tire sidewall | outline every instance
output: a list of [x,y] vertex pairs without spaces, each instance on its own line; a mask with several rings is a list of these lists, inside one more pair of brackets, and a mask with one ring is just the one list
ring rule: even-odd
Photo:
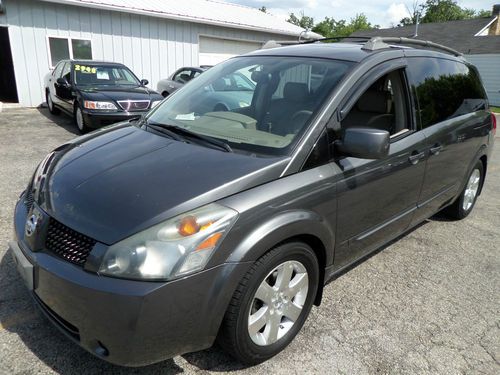
[[[248,361],[258,362],[270,358],[286,348],[300,330],[305,322],[311,309],[318,289],[319,273],[319,266],[315,255],[311,248],[305,244],[297,242],[283,244],[279,249],[271,258],[267,259],[265,264],[257,269],[253,275],[243,297],[241,307],[236,326],[238,341],[240,348],[240,353],[253,353],[253,358]],[[288,333],[275,343],[265,346],[259,346],[253,342],[248,332],[248,322],[249,312],[256,292],[261,283],[266,277],[275,267],[284,262],[290,260],[294,260],[298,261],[304,265],[308,273],[308,293],[300,316]]]
[[[87,126],[85,125],[85,121],[83,115],[82,110],[79,104],[77,103],[76,103],[74,111],[74,121],[77,128],[82,134],[86,133],[88,130]],[[82,127],[79,126],[77,118],[78,114],[78,112],[79,110],[82,117]]]
[[[466,179],[465,185],[461,194],[458,201],[459,207],[458,206],[459,212],[459,217],[464,218],[470,214],[474,208],[478,197],[481,191],[484,179],[484,167],[482,162],[478,161],[467,176],[467,181]],[[469,180],[472,174],[475,170],[479,170],[480,174],[480,181],[478,189],[471,206],[468,210],[464,210],[463,204],[465,197],[465,192],[466,192]]]

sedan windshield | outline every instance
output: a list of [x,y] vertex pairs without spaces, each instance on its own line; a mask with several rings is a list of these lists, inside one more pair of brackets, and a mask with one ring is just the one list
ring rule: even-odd
[[74,81],[76,85],[90,85],[94,86],[98,85],[119,86],[136,86],[141,85],[139,81],[129,69],[120,65],[109,65],[87,64],[74,64],[73,71],[74,69]]
[[229,60],[212,68],[187,85],[149,114],[146,120],[159,124],[181,127],[193,132],[221,140],[233,149],[251,153],[269,155],[285,155],[289,153],[325,100],[353,63],[343,61],[295,57],[252,57],[246,56]]

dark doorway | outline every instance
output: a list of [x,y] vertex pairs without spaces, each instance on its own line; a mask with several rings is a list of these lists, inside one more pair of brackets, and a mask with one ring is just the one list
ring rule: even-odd
[[10,43],[7,27],[0,27],[0,101],[5,102],[12,102],[17,103],[18,99],[15,78]]

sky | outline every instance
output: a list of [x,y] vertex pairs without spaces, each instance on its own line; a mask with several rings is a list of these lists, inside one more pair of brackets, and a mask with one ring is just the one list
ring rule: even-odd
[[[372,24],[387,27],[395,26],[403,18],[408,15],[407,8],[412,9],[414,0],[407,1],[387,0],[376,0],[364,1],[360,4],[352,0],[225,0],[225,1],[249,6],[257,8],[265,6],[269,12],[281,18],[287,19],[289,13],[299,14],[302,10],[305,15],[313,17],[316,23],[324,19],[325,15],[336,19],[350,19],[359,13],[364,13]],[[481,9],[491,10],[494,4],[500,2],[500,0],[487,1],[481,0],[466,0],[457,2],[460,6],[478,10]],[[425,0],[421,0],[417,2],[422,4]]]

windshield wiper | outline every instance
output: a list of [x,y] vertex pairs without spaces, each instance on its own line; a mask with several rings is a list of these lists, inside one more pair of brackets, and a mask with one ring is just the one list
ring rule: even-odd
[[146,126],[151,128],[168,136],[168,137],[178,141],[185,142],[187,142],[185,138],[180,136],[172,131],[166,128],[161,124],[156,123],[154,122],[150,122],[143,120],[142,119],[142,124],[146,125]]
[[233,152],[232,148],[228,144],[224,142],[211,137],[203,135],[175,125],[161,123],[148,121],[146,123],[147,126],[152,126],[160,128],[164,131],[167,131],[173,135],[180,139],[179,135],[183,138],[190,138],[195,139],[211,146],[214,146],[227,152]]

